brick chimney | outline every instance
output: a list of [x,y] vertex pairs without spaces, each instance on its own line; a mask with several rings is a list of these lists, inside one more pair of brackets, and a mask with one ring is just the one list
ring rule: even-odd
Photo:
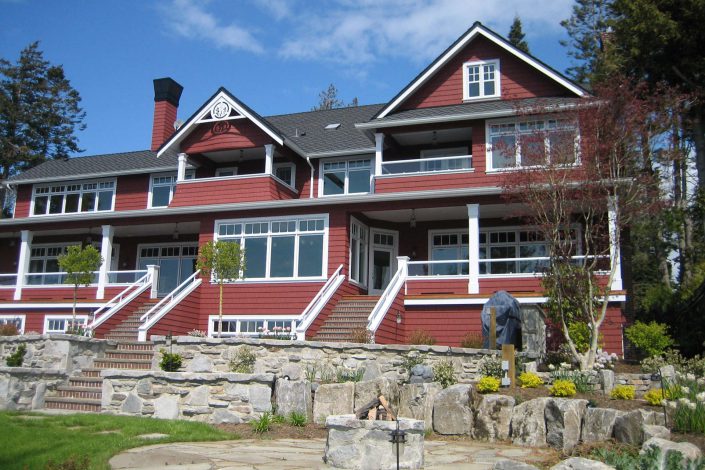
[[174,123],[177,118],[177,113],[180,97],[183,90],[182,86],[172,79],[167,77],[154,80],[154,102],[155,100],[151,150],[155,151],[174,133]]

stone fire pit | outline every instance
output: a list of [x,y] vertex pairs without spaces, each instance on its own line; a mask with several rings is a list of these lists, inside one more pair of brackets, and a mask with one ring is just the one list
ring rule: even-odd
[[[323,459],[329,465],[338,468],[367,470],[372,469],[388,470],[396,469],[396,445],[391,442],[392,431],[396,430],[397,421],[358,420],[354,414],[329,416],[326,420],[328,435]],[[399,418],[399,429],[406,432],[406,444],[399,444],[399,468],[408,469],[419,469],[423,467],[424,443],[424,421],[411,419]]]

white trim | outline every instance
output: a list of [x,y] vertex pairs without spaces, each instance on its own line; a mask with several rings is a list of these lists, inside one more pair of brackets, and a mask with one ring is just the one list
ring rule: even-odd
[[[248,337],[261,335],[261,332],[241,332],[241,321],[261,321],[265,322],[288,321],[292,321],[292,326],[290,331],[281,335],[285,339],[287,337],[296,338],[297,321],[299,320],[299,315],[284,315],[280,316],[276,315],[231,315],[222,315],[222,321],[236,321],[236,332],[223,332],[223,337],[228,336],[239,336]],[[213,337],[218,334],[214,327],[213,323],[220,320],[219,315],[208,315],[208,337]],[[274,331],[269,330],[271,334]]]
[[[490,295],[486,297],[464,298],[445,298],[447,299],[433,297],[428,299],[404,299],[404,306],[421,306],[428,305],[432,306],[437,305],[483,305],[490,299]],[[538,296],[536,297],[515,297],[520,304],[534,304],[547,302],[548,298],[543,296]],[[626,295],[611,295],[607,298],[609,302],[626,302]]]
[[378,114],[377,119],[381,119],[388,115],[431,78],[438,70],[444,66],[471,41],[479,34],[496,44],[554,80],[580,97],[587,95],[585,91],[538,62],[527,54],[512,46],[504,41],[499,40],[492,35],[484,31],[480,24],[476,24],[458,41],[456,45],[439,58],[435,64],[408,86],[408,88],[392,102],[384,107],[382,111]]
[[[480,241],[479,236],[480,232],[479,223],[479,204],[467,204],[468,216],[468,257],[469,261],[468,272],[469,279],[468,284],[468,292],[472,294],[479,294],[479,255]],[[461,237],[461,246],[462,244],[462,235]]]
[[20,334],[24,334],[25,330],[26,316],[25,314],[10,315],[12,314],[2,314],[0,317],[0,325],[5,324],[4,322],[8,320],[12,320],[19,319],[20,321],[20,325],[18,329]]
[[[349,231],[348,270],[348,280],[355,285],[366,289],[368,284],[369,270],[369,250],[371,245],[370,232],[370,228],[352,215],[350,218]],[[352,266],[352,255],[353,237],[352,228],[354,224],[367,234],[364,241],[360,238],[359,249],[362,249],[363,245],[366,251],[364,258],[365,265],[364,274],[361,266],[358,265],[358,276],[360,280],[353,279]]]
[[108,272],[110,269],[112,261],[114,227],[110,225],[102,225],[101,255],[102,261],[99,267],[98,284],[96,294],[96,299],[104,299],[105,288],[108,283]]
[[25,284],[25,274],[29,271],[31,256],[31,248],[33,237],[33,233],[28,230],[22,230],[20,233],[20,244],[16,282],[15,290],[13,300],[21,300],[21,295],[23,287]]
[[[52,309],[70,309],[73,307],[73,303],[30,303],[19,302],[15,303],[0,303],[0,309]],[[76,305],[76,309],[94,309],[103,306],[103,303],[81,302]]]
[[[176,173],[172,172],[154,173],[149,175],[149,188],[147,209],[163,208],[168,207],[172,200],[177,184],[181,183],[185,183],[189,181],[195,181],[195,170],[185,171],[184,178],[189,178],[179,181],[178,170]],[[164,178],[166,177],[172,177],[174,179],[170,186],[169,200],[166,206],[152,206],[153,201],[154,179],[157,178]],[[160,184],[157,186],[162,187],[166,186],[166,184]]]
[[[376,159],[374,155],[360,155],[362,156],[336,159],[323,160],[319,160],[318,183],[318,198],[335,198],[346,197],[352,195],[369,194],[373,192],[373,179],[374,181]],[[369,159],[370,183],[369,191],[350,193],[349,190],[349,172],[350,174],[349,162],[354,161],[363,161]],[[342,194],[324,194],[324,165],[328,163],[340,163],[345,161],[345,176],[343,192]]]
[[[66,333],[66,327],[62,330],[54,330],[48,331],[48,325],[50,320],[65,320],[67,323],[73,319],[73,315],[69,313],[65,315],[54,314],[46,315],[44,316],[43,329],[43,334],[48,334],[52,333],[55,334]],[[81,315],[76,314],[76,320],[83,320],[83,327],[87,326],[88,320],[88,315],[83,314]]]
[[[45,182],[33,184],[29,212],[29,217],[36,217],[45,218],[51,216],[69,214],[82,214],[97,213],[102,214],[114,211],[117,197],[117,178],[83,179],[76,180],[75,179],[58,182],[45,183]],[[102,210],[98,210],[99,200],[99,193],[108,191],[104,188],[100,188],[100,183],[112,183],[112,192],[111,205],[110,209]],[[62,211],[58,214],[49,214],[51,194],[62,194]],[[84,193],[95,193],[94,210],[82,212],[82,200]],[[78,207],[76,212],[65,212],[66,201],[68,194],[79,194]],[[43,214],[34,214],[35,204],[36,197],[47,196],[47,213]],[[51,187],[55,185],[66,186],[73,185],[77,185],[81,187],[79,191],[63,191],[59,193],[51,193]],[[96,184],[95,190],[87,190],[82,187],[87,184]],[[48,193],[37,194],[37,189],[50,188]]]
[[162,147],[157,153],[157,159],[161,156],[175,144],[179,144],[193,127],[197,126],[203,119],[207,115],[211,112],[211,108],[220,101],[224,101],[228,104],[240,114],[244,116],[248,119],[280,145],[284,145],[284,139],[272,131],[243,107],[239,105],[233,100],[228,95],[225,91],[219,91],[212,99],[205,103],[201,111],[189,121],[188,125],[182,126]]
[[[380,229],[371,227],[369,230],[369,241],[367,273],[368,277],[367,281],[368,293],[371,295],[380,295],[390,286],[386,286],[381,290],[377,290],[373,288],[373,277],[374,250],[382,251],[386,251],[390,252],[390,283],[398,269],[398,258],[399,232],[395,230]],[[393,240],[393,245],[374,244],[374,234],[387,235],[392,236]]]
[[[296,182],[296,164],[292,162],[282,162],[280,163],[273,163],[273,167],[272,176],[279,181],[280,181],[289,187],[295,190]],[[277,170],[281,168],[291,168],[291,180],[287,182],[280,178],[276,174]]]
[[[484,101],[497,99],[501,99],[501,84],[500,63],[500,59],[491,59],[489,60],[482,60],[467,62],[462,65],[463,87],[463,101],[468,102]],[[480,95],[472,98],[469,94],[469,77],[468,68],[476,66],[480,66],[480,78],[479,85]],[[495,93],[491,95],[484,95],[484,84],[486,83],[484,79],[484,67],[488,65],[494,65],[494,79]]]
[[[55,182],[76,181],[76,178],[87,179],[97,179],[111,177],[115,177],[138,174],[146,174],[155,172],[176,171],[176,168],[171,169],[167,167],[155,167],[151,168],[145,168],[128,170],[112,171],[97,173],[91,173],[51,177],[52,181]],[[48,179],[46,178],[36,178],[23,180],[18,178],[9,182],[14,185],[22,185],[40,183],[45,183]],[[76,157],[79,159],[84,157]]]
[[430,171],[411,173],[385,174],[376,176],[375,179],[405,178],[423,176],[443,175],[448,174],[455,174],[474,173],[474,167],[469,169],[448,170],[436,171]]

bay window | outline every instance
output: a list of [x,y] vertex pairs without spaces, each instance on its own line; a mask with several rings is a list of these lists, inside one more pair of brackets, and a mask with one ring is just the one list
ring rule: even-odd
[[322,179],[320,191],[322,195],[338,195],[360,193],[369,193],[372,168],[371,163],[371,159],[361,159],[337,161],[326,161],[322,163]]
[[32,206],[32,215],[48,215],[87,212],[112,211],[114,207],[115,191],[116,185],[115,180],[102,180],[98,181],[75,182],[45,185],[35,185],[33,189]]

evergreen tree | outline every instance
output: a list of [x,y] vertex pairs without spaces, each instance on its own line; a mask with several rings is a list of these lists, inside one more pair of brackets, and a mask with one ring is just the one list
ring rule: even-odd
[[[345,102],[338,97],[338,90],[332,82],[327,89],[319,93],[319,103],[311,109],[313,111],[326,110],[346,107]],[[358,98],[354,97],[352,101],[346,106],[353,107],[358,106]]]
[[[80,95],[70,84],[61,65],[52,65],[44,58],[38,42],[34,42],[22,50],[16,64],[0,57],[0,180],[4,180],[13,175],[49,159],[68,158],[70,153],[80,152],[75,131],[85,129],[84,119],[85,115],[80,106]],[[5,199],[4,191],[0,190],[0,207]]]
[[513,22],[511,26],[508,34],[508,38],[509,42],[519,49],[526,53],[530,53],[528,44],[525,40],[525,34],[522,28],[522,23],[518,15],[515,15]]

